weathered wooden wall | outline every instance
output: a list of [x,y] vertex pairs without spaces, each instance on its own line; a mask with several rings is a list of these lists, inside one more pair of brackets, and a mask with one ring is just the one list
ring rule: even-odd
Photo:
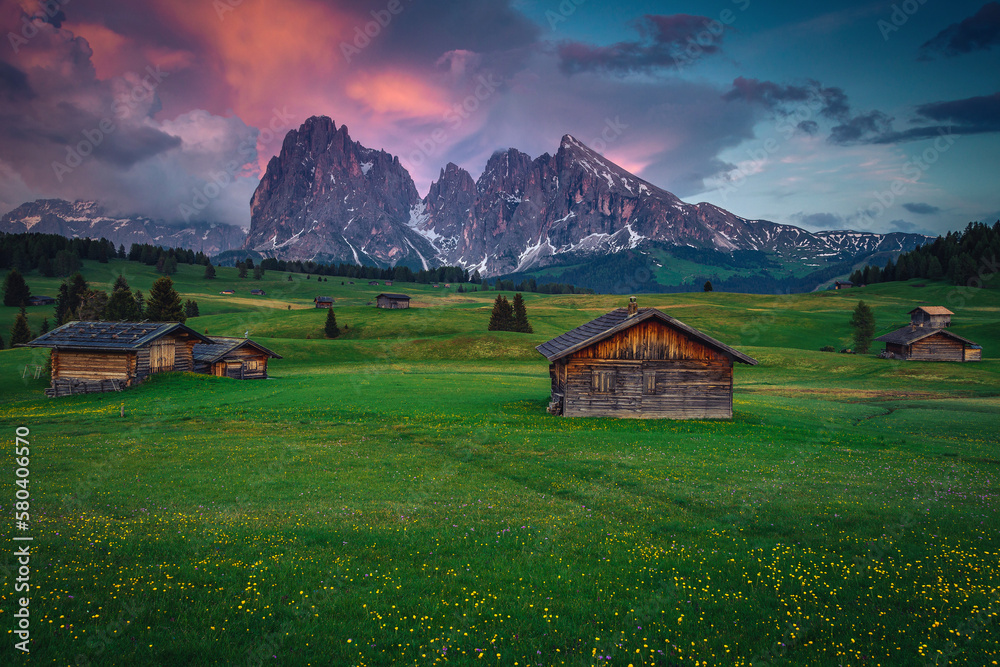
[[916,360],[963,361],[965,344],[963,342],[942,334],[938,333],[919,340],[910,345],[909,359]]
[[126,351],[118,352],[62,350],[54,349],[51,354],[52,366],[52,381],[66,379],[97,380],[111,379],[127,381],[130,376],[130,358],[133,354]]
[[978,349],[966,348],[964,351],[965,356],[964,361],[982,361],[982,350]]
[[565,416],[598,416],[687,419],[732,417],[733,368],[729,359],[699,360],[658,360],[654,361],[624,360],[574,359],[565,366],[566,376],[564,387],[563,412]]
[[409,308],[409,300],[401,300],[391,299],[384,297],[379,297],[377,300],[377,307],[387,309],[405,309]]
[[629,328],[611,337],[570,355],[571,359],[666,360],[729,360],[726,356],[688,337],[683,333],[660,322],[647,320]]

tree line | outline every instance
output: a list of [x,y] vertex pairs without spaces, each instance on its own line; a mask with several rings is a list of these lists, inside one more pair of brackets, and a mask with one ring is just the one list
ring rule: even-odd
[[938,236],[933,242],[919,246],[912,251],[900,254],[896,261],[891,260],[883,267],[870,264],[852,273],[849,279],[853,284],[872,284],[921,278],[931,280],[946,280],[955,285],[975,285],[983,267],[988,267],[987,273],[996,273],[997,260],[1000,255],[1000,219],[993,226],[977,222],[969,223],[963,231],[949,232],[944,236]]

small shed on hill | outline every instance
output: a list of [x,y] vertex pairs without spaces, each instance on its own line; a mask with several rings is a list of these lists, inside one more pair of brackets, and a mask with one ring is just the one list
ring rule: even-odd
[[391,294],[383,293],[376,296],[376,304],[378,308],[393,309],[404,309],[409,308],[410,296],[401,294]]
[[619,308],[536,347],[550,362],[551,398],[549,413],[571,417],[584,416],[689,419],[732,418],[733,362],[756,365],[757,361],[738,351],[654,308],[638,308],[633,296],[627,308]]
[[28,298],[26,305],[31,306],[52,305],[56,303],[56,299],[52,297],[48,296],[37,295],[33,295]]
[[318,296],[314,298],[314,303],[316,308],[328,309],[332,308],[334,301],[333,297],[325,296]]
[[193,356],[195,372],[237,379],[267,379],[267,361],[272,358],[280,359],[281,356],[265,347],[247,338],[227,337],[211,337],[211,343],[199,343],[194,346]]
[[844,281],[836,280],[834,287],[837,290],[853,288],[854,284],[849,281]]
[[982,350],[981,346],[946,329],[951,323],[952,311],[940,306],[921,306],[909,311],[911,324],[879,337],[874,340],[887,343],[883,357],[910,360],[967,362],[967,361],[982,361]]
[[257,295],[261,296],[266,295],[265,290],[261,289],[257,288],[259,289],[254,289],[250,290],[250,294],[253,295]]
[[49,396],[62,396],[71,394],[116,391],[138,384],[154,373],[193,370],[193,348],[198,343],[210,343],[211,339],[178,322],[106,322],[74,321],[61,326],[27,343],[28,347],[51,347],[52,386],[44,392]]
[[943,328],[949,327],[951,323],[951,317],[954,313],[946,308],[939,306],[920,306],[908,312],[911,317],[911,325],[918,327]]

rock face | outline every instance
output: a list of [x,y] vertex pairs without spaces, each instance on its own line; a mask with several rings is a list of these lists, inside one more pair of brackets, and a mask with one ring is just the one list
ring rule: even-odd
[[266,172],[251,201],[251,226],[244,248],[285,259],[343,262],[383,266],[406,264],[418,267],[429,267],[437,252],[427,240],[408,226],[411,212],[420,200],[412,179],[396,158],[383,151],[368,149],[350,139],[346,126],[336,127],[331,118],[313,117],[285,137],[280,154],[270,160]]
[[142,216],[123,216],[110,214],[98,202],[86,201],[70,202],[58,199],[47,199],[23,204],[0,218],[0,231],[11,233],[35,232],[94,239],[105,238],[127,249],[134,243],[186,248],[212,255],[242,246],[246,233],[239,227],[227,224],[193,223],[182,228],[165,224]]
[[331,119],[314,117],[286,137],[280,156],[272,159],[253,199],[251,228],[245,247],[274,257],[377,264],[458,265],[485,275],[500,275],[654,244],[683,245],[721,250],[761,250],[797,258],[847,259],[870,252],[909,250],[929,237],[901,233],[886,235],[847,231],[812,233],[794,226],[744,219],[709,203],[689,204],[614,164],[569,135],[564,136],[555,155],[544,154],[535,159],[513,148],[493,154],[478,180],[453,163],[447,164],[422,200],[418,198],[413,182],[396,158],[352,142],[345,127],[337,129]]

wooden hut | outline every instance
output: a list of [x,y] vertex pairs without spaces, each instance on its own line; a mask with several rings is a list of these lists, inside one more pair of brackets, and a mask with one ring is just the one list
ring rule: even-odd
[[911,325],[918,327],[943,328],[951,327],[951,317],[954,313],[946,308],[938,306],[920,306],[908,312],[911,317]]
[[886,343],[886,347],[881,356],[891,358],[907,360],[964,362],[971,361],[982,361],[982,350],[981,346],[946,329],[951,326],[951,317],[954,313],[944,307],[936,306],[921,306],[910,311],[911,324],[879,337],[874,340]]
[[211,343],[209,338],[178,322],[88,322],[74,321],[61,326],[27,343],[28,347],[51,347],[52,386],[44,393],[53,396],[120,390],[141,382],[154,373],[173,371],[190,371],[193,367],[193,348],[198,343]]
[[837,280],[835,282],[834,289],[838,290],[845,289],[853,288],[854,284],[849,281],[843,281]]
[[550,412],[555,415],[687,419],[732,418],[733,366],[735,361],[756,366],[757,361],[654,308],[638,308],[633,296],[627,308],[619,308],[535,348],[550,361],[551,391]]
[[53,305],[56,303],[56,299],[49,296],[37,295],[33,295],[28,298],[26,305],[31,306]]
[[335,300],[331,297],[327,296],[318,296],[314,298],[315,308],[327,309],[331,309]]
[[401,294],[389,294],[383,293],[376,296],[376,304],[378,308],[393,309],[404,309],[409,308],[410,296]]
[[195,372],[237,379],[267,379],[267,363],[270,358],[280,359],[281,356],[248,338],[224,337],[212,337],[210,343],[200,343],[194,346],[193,355]]
[[250,294],[253,295],[263,296],[266,294],[265,290],[261,289],[257,288],[259,289],[254,289],[250,290]]

